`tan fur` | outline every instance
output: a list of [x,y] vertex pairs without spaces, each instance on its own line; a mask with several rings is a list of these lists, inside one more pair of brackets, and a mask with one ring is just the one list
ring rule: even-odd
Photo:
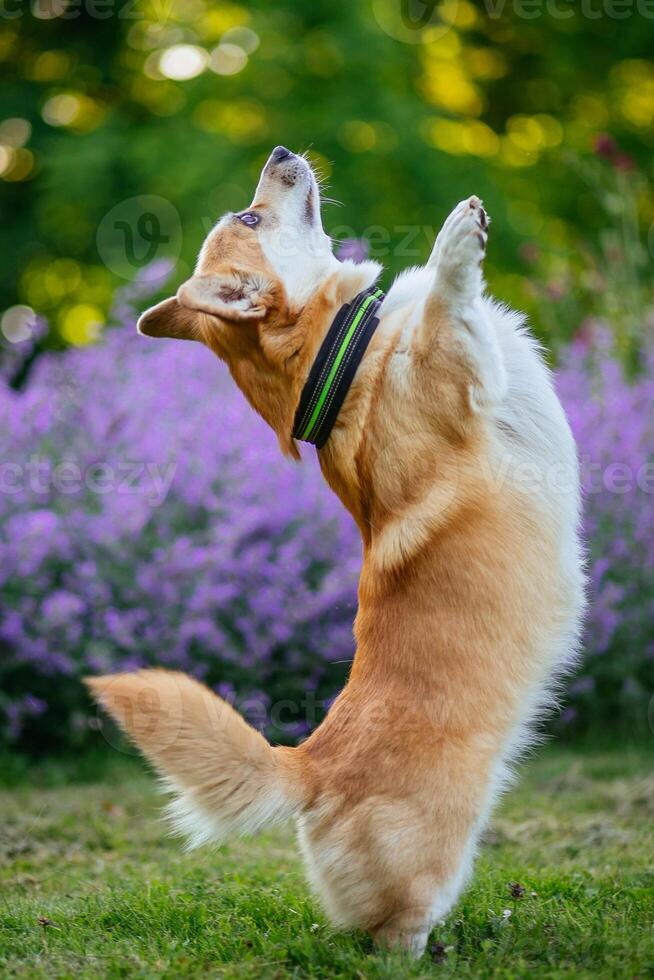
[[[552,635],[577,615],[579,583],[561,576],[560,530],[543,501],[509,480],[499,493],[487,478],[498,444],[494,424],[483,407],[488,391],[468,344],[470,330],[452,302],[436,291],[420,313],[410,304],[390,310],[370,346],[319,461],[326,479],[358,523],[364,548],[356,625],[357,651],[349,681],[321,726],[298,749],[273,749],[221,700],[184,676],[155,670],[88,681],[92,690],[183,798],[180,821],[202,839],[240,829],[255,830],[269,819],[295,816],[310,876],[335,924],[368,928],[379,942],[422,952],[431,924],[449,910],[468,874],[477,836],[495,794],[508,742],[553,667]],[[290,433],[299,396],[315,353],[340,305],[370,283],[370,271],[347,265],[326,276],[308,301],[296,307],[249,230],[228,222],[213,232],[203,250],[196,275],[227,283],[240,276],[258,279],[253,310],[265,303],[265,316],[245,322],[236,315],[207,313],[205,284],[189,337],[201,339],[223,359],[250,403],[274,428],[284,451],[298,455]],[[151,311],[141,319],[144,333],[179,335],[188,307]],[[458,273],[444,267],[440,256],[443,290]],[[193,288],[179,290],[178,299],[193,303]]]

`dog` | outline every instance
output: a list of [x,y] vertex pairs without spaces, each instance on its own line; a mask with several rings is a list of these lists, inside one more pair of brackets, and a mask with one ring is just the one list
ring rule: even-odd
[[355,630],[357,650],[348,682],[321,725],[298,747],[273,747],[223,700],[186,675],[157,669],[87,679],[92,693],[151,760],[175,798],[169,809],[175,826],[195,845],[293,818],[310,880],[335,927],[366,929],[378,944],[422,955],[432,926],[449,912],[470,876],[474,854],[492,805],[507,782],[515,755],[533,739],[533,718],[554,699],[556,679],[573,663],[584,605],[584,573],[578,534],[580,508],[577,452],[540,349],[520,316],[486,296],[482,268],[490,222],[477,196],[460,202],[445,221],[426,266],[409,270],[395,280],[386,297],[373,291],[381,270],[377,262],[338,262],[321,224],[319,184],[306,158],[277,146],[264,167],[250,208],[221,218],[201,248],[195,273],[175,294],[142,314],[137,329],[146,336],[201,341],[223,359],[246,398],[275,431],[283,452],[297,459],[297,411],[317,356],[340,310],[361,294],[373,296],[378,319],[319,454],[322,473],[358,525],[364,547]]

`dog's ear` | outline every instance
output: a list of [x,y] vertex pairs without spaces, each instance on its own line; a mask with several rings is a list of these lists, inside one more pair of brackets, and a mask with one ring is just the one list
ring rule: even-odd
[[196,312],[180,304],[176,297],[171,297],[150,308],[141,315],[137,323],[137,328],[140,334],[152,337],[161,337],[190,340],[200,340],[197,324],[198,317]]
[[270,280],[258,273],[236,269],[213,275],[196,275],[179,288],[177,295],[180,304],[189,309],[204,312],[234,323],[263,320],[273,302],[274,287]]

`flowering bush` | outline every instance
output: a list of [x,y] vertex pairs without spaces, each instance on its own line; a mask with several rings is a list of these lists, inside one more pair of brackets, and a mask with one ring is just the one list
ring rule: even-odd
[[6,739],[27,738],[47,745],[82,737],[88,730],[88,703],[79,680],[84,674],[158,664],[189,671],[233,698],[256,720],[274,703],[273,726],[283,738],[305,733],[320,715],[319,705],[305,703],[305,692],[320,701],[331,696],[343,680],[353,653],[352,629],[360,548],[351,520],[325,486],[313,458],[300,466],[282,459],[274,435],[251,410],[217,359],[199,344],[146,340],[135,335],[133,321],[107,333],[101,346],[40,357],[23,392],[0,384],[0,591],[0,730]]
[[[274,436],[249,408],[219,362],[203,346],[138,338],[124,294],[116,311],[124,327],[109,332],[100,346],[39,357],[21,392],[0,382],[0,590],[0,739],[43,747],[82,740],[88,732],[90,710],[79,678],[86,674],[158,664],[187,670],[215,687],[276,737],[292,739],[305,733],[321,717],[321,707],[343,684],[353,652],[352,631],[360,548],[353,522],[325,486],[311,451],[301,466],[282,460]],[[606,721],[636,705],[641,717],[652,685],[654,592],[651,464],[654,459],[654,358],[637,382],[629,384],[609,349],[585,339],[570,347],[559,374],[559,387],[579,443],[587,479],[587,523],[594,594],[583,674],[573,681],[565,720]]]
[[587,326],[564,353],[557,375],[558,389],[579,447],[583,483],[585,536],[588,553],[590,606],[584,640],[584,660],[579,675],[569,683],[569,705],[562,715],[563,722],[581,725],[622,723],[626,731],[644,730],[649,719],[651,727],[654,689],[654,345],[646,346],[634,378],[629,381],[606,328]]

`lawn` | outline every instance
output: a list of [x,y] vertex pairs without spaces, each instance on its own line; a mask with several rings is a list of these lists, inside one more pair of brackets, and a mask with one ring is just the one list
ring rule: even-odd
[[3,762],[5,787],[0,792],[0,973],[1,977],[324,977],[383,978],[445,976],[495,978],[547,977],[640,978],[654,976],[654,745],[635,748],[569,750],[550,747],[526,764],[519,785],[510,792],[487,833],[472,885],[449,919],[433,931],[427,956],[417,964],[373,952],[365,935],[335,934],[308,892],[290,828],[186,855],[159,819],[161,802],[152,779],[135,760],[115,754],[111,759],[42,764],[21,776],[19,764]]

